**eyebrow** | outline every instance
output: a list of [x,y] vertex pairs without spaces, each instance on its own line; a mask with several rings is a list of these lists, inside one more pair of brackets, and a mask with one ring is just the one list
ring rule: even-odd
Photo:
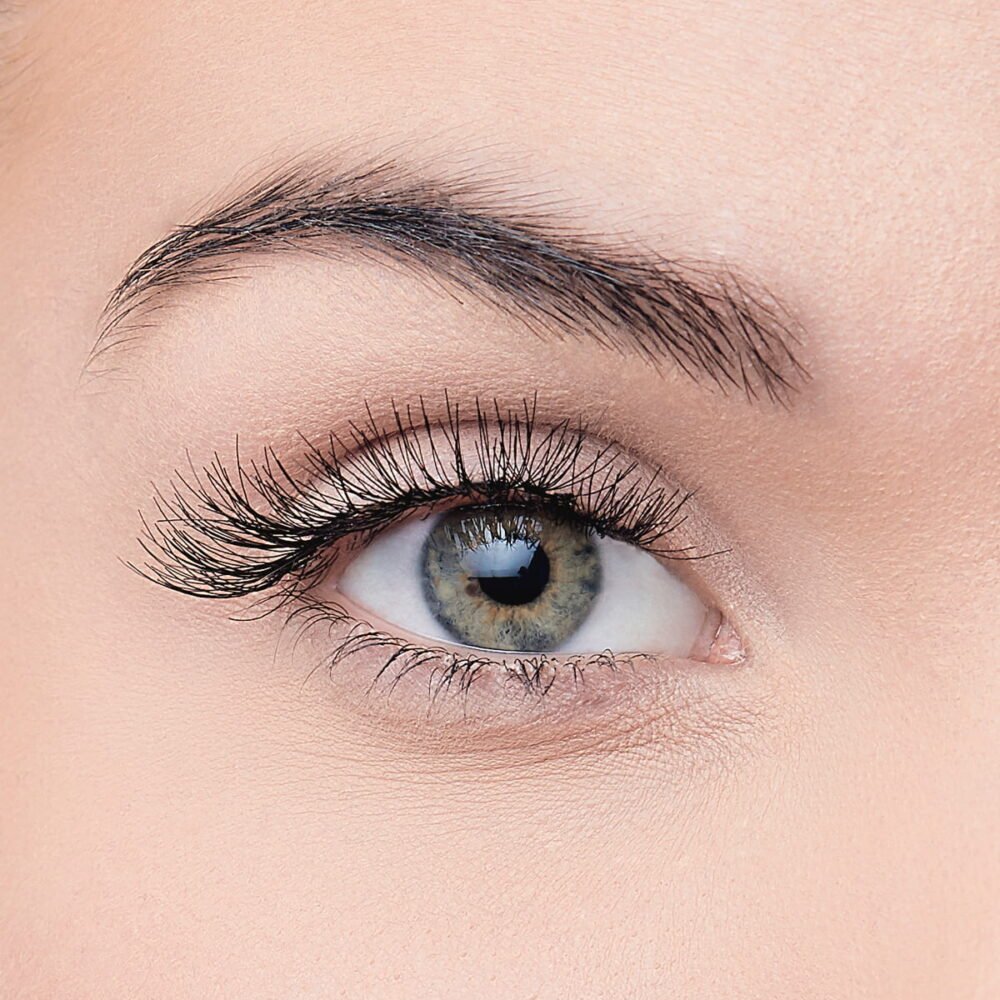
[[175,291],[203,283],[235,278],[248,255],[301,253],[337,258],[351,252],[413,267],[438,282],[472,293],[527,324],[540,335],[581,337],[623,354],[636,354],[655,365],[668,360],[693,379],[786,404],[808,374],[796,355],[797,327],[774,297],[755,286],[754,291],[728,267],[673,260],[638,244],[593,236],[522,197],[502,193],[494,183],[471,174],[441,178],[407,169],[394,161],[373,162],[353,170],[331,170],[326,164],[299,160],[281,166],[193,222],[181,225],[140,254],[112,293],[102,314],[99,333],[85,370],[93,376],[115,371],[107,362],[117,349],[136,343]]

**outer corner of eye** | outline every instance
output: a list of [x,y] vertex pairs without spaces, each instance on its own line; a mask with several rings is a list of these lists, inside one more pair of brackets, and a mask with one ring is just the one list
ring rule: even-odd
[[462,507],[431,518],[411,521],[380,534],[350,562],[335,585],[345,599],[389,625],[436,642],[510,654],[659,654],[676,658],[710,660],[723,627],[719,613],[705,604],[687,584],[649,552],[637,546],[587,531],[584,526],[530,508]]

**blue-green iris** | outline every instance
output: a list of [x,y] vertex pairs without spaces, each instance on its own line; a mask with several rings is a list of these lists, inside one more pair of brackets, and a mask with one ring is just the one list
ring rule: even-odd
[[575,524],[516,507],[458,509],[443,516],[428,535],[422,554],[424,596],[434,616],[457,643],[491,649],[544,652],[564,643],[586,619],[601,587],[601,561],[592,537]]

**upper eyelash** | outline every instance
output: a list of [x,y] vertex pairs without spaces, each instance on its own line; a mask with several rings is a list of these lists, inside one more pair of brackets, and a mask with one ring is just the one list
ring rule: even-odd
[[[691,494],[661,485],[657,475],[635,478],[639,463],[616,445],[604,444],[591,454],[584,454],[590,438],[583,423],[561,422],[542,430],[536,424],[536,401],[525,400],[519,410],[503,410],[495,399],[487,409],[477,401],[473,411],[474,442],[471,451],[463,444],[464,412],[445,397],[445,418],[433,418],[422,400],[417,408],[393,409],[389,425],[380,425],[369,410],[366,425],[352,425],[346,439],[330,434],[328,451],[305,441],[307,476],[294,476],[273,450],[266,450],[262,462],[242,462],[238,446],[234,476],[217,453],[206,468],[176,475],[166,491],[155,491],[156,520],[142,517],[143,531],[138,541],[148,558],[143,565],[127,564],[158,584],[189,595],[213,598],[233,598],[267,591],[284,584],[287,591],[305,586],[305,581],[330,564],[329,549],[347,537],[369,538],[413,511],[461,498],[490,503],[536,504],[550,514],[578,518],[587,529],[650,549],[685,521],[684,508]],[[657,550],[674,558],[698,558],[690,546]]]

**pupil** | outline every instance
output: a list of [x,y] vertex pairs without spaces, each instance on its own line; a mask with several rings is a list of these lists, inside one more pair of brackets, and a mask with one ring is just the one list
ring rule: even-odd
[[[475,577],[484,594],[497,603],[515,606],[529,604],[538,598],[547,586],[550,575],[550,562],[544,550],[540,545],[531,545],[521,542],[516,544],[520,558],[510,561],[508,566],[496,569],[489,575]],[[516,547],[502,543],[507,549]]]

